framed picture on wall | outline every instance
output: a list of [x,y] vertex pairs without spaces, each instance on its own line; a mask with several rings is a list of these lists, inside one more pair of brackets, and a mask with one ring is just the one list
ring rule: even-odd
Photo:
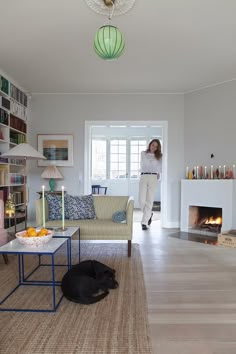
[[38,166],[46,166],[50,165],[63,166],[73,166],[73,135],[55,134],[38,134],[37,138],[38,142],[38,151],[46,157],[46,160],[38,160]]

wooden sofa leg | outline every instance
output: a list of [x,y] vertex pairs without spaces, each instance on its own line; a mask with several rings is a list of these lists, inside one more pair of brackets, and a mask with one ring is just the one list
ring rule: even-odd
[[8,256],[5,254],[3,254],[3,256],[5,264],[8,264]]
[[128,240],[128,257],[131,257],[131,240]]

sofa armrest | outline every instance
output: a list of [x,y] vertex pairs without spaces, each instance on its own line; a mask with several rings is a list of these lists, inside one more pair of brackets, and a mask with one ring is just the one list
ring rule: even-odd
[[[37,199],[35,202],[35,206],[36,220],[36,226],[41,226],[43,223],[43,219],[42,202],[42,197],[41,199]],[[45,222],[48,221],[48,217],[49,213],[48,204],[47,200],[45,198]]]
[[134,205],[134,201],[133,197],[129,197],[128,202],[127,200],[126,215],[126,220],[128,225],[133,226],[133,213]]

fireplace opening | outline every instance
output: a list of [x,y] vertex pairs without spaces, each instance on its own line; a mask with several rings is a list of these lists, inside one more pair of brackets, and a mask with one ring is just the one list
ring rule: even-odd
[[211,233],[217,234],[221,232],[222,222],[222,208],[209,207],[197,206],[189,206],[189,231],[199,231],[203,232],[207,234],[213,234]]

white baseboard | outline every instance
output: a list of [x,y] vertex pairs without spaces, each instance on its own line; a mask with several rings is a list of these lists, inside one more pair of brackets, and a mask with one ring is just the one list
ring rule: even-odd
[[162,227],[165,228],[180,228],[180,222],[176,221],[178,222],[170,222],[162,223]]

